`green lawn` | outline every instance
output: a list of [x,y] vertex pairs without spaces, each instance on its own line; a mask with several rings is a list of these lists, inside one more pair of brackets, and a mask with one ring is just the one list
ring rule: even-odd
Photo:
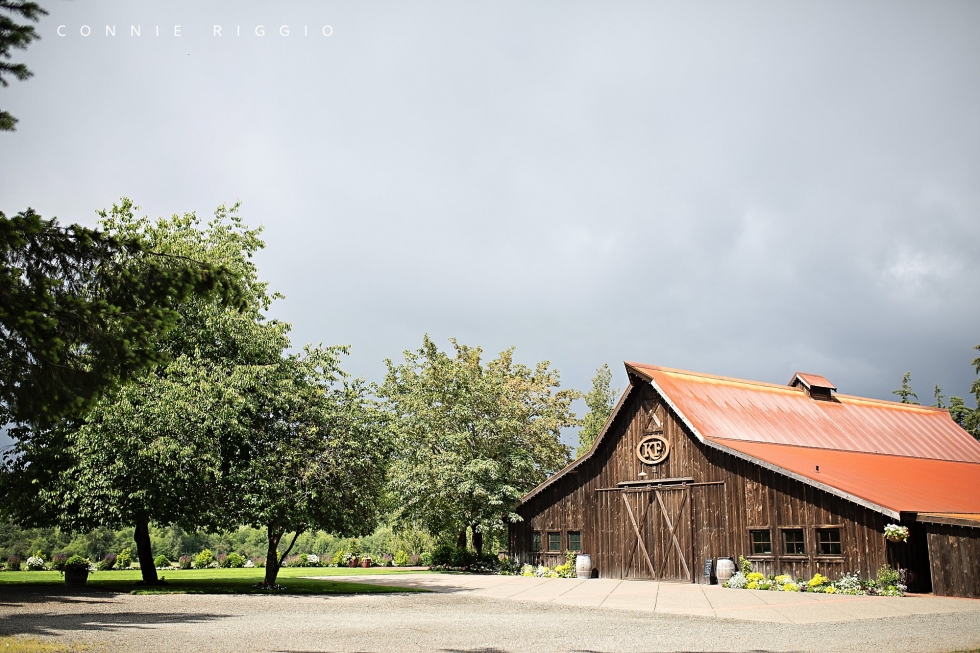
[[[90,573],[86,590],[92,590],[141,594],[176,593],[265,593],[253,586],[264,580],[264,568],[239,569],[159,570],[158,575],[165,578],[168,584],[164,586],[143,587],[135,584],[141,577],[139,570],[127,570],[99,571]],[[307,579],[301,576],[365,576],[396,573],[402,574],[427,573],[415,571],[403,571],[396,568],[285,568],[279,571],[277,582],[284,587],[283,593],[296,594],[351,594],[423,591],[354,582]],[[13,572],[0,572],[0,588],[63,585],[63,576],[57,571],[29,571]]]

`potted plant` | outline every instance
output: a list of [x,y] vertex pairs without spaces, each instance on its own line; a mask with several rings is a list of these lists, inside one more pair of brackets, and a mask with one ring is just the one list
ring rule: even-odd
[[362,558],[361,563],[361,567],[364,568],[370,568],[372,565],[372,560],[370,556],[367,555]]
[[86,559],[78,555],[72,555],[64,564],[63,572],[65,579],[65,585],[71,587],[80,587],[86,584],[90,569],[90,562]]
[[355,556],[351,556],[348,563],[350,568],[354,568],[359,566],[360,564],[360,560],[359,558]]
[[885,526],[884,531],[886,539],[893,542],[906,542],[909,536],[909,531],[908,527],[894,524],[889,524]]

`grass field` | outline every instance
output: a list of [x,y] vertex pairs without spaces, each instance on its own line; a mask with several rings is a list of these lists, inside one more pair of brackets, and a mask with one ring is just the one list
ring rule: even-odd
[[[158,575],[166,579],[167,585],[147,587],[135,585],[141,578],[139,570],[98,571],[90,573],[86,587],[74,591],[106,591],[138,594],[189,593],[215,594],[224,593],[268,593],[254,586],[264,579],[264,568],[238,569],[177,570],[158,571]],[[280,570],[277,581],[283,587],[282,594],[353,594],[419,591],[364,583],[309,579],[302,576],[365,576],[396,573],[408,574],[425,572],[376,567],[372,568],[285,568]],[[18,587],[63,586],[63,576],[57,571],[29,571],[13,572],[0,572],[0,590]]]

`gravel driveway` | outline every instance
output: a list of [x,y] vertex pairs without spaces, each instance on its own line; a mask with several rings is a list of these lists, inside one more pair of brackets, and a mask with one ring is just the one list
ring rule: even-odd
[[464,651],[472,652],[629,651],[951,651],[980,647],[980,621],[974,612],[866,620],[857,622],[813,625],[740,622],[679,615],[654,614],[447,594],[405,594],[338,596],[160,595],[59,594],[50,590],[0,590],[0,634],[54,637],[67,641],[103,643],[109,651],[277,651],[297,653],[348,651]]

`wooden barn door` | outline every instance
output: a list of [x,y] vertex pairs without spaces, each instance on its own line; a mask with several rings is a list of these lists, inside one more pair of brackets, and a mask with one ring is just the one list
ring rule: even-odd
[[623,578],[635,578],[692,581],[692,542],[690,486],[666,486],[621,492],[626,517],[624,527]]

